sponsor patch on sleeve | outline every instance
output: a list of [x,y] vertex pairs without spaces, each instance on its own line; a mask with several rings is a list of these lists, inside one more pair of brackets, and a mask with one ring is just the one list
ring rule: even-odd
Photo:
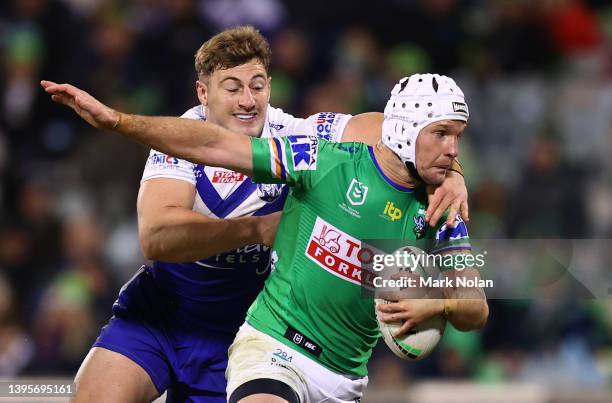
[[314,121],[314,131],[317,136],[324,139],[328,141],[335,139],[340,121],[340,117],[344,115],[333,112],[319,112]]
[[170,156],[165,154],[159,153],[154,153],[149,156],[146,164],[150,166],[171,166],[180,164],[178,158]]
[[316,170],[317,166],[317,159],[319,139],[313,136],[288,136],[287,138],[289,142],[293,167],[294,171],[312,170]]
[[145,172],[153,173],[156,172],[158,173],[173,172],[177,171],[181,169],[180,162],[181,162],[178,158],[161,153],[155,152],[150,154],[145,165]]
[[151,150],[148,157],[145,165],[141,182],[144,181],[155,178],[169,178],[183,180],[195,184],[196,180],[194,169],[194,164],[188,161],[184,160],[165,154],[155,150]]

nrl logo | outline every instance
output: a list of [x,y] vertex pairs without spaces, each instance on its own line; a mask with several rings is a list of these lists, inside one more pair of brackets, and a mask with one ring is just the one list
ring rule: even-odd
[[368,186],[366,186],[361,182],[360,182],[355,179],[353,179],[350,184],[346,194],[346,196],[351,205],[363,205],[366,199],[368,191]]
[[416,239],[420,239],[424,237],[425,233],[425,229],[426,225],[424,217],[420,215],[414,217],[414,223],[413,232],[416,238]]

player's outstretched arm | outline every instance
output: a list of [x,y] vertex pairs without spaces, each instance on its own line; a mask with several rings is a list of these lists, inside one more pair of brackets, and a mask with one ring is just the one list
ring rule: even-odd
[[52,100],[70,107],[83,119],[94,127],[114,131],[126,137],[160,151],[192,162],[227,168],[252,176],[252,153],[249,137],[237,134],[211,123],[171,117],[153,117],[125,114],[108,107],[86,92],[69,84],[59,84],[49,81],[42,81],[41,84],[47,93],[51,94]]
[[[426,220],[430,226],[435,227],[446,210],[450,207],[450,213],[446,222],[450,226],[457,214],[461,213],[462,217],[465,221],[469,221],[468,196],[465,180],[462,174],[454,170],[459,168],[452,168],[448,172],[446,178],[442,184],[438,186],[432,186],[429,192],[429,204],[426,214]],[[381,130],[384,114],[377,112],[370,112],[353,116],[348,122],[342,134],[341,141],[346,142],[356,141],[372,145],[376,144],[381,138]]]

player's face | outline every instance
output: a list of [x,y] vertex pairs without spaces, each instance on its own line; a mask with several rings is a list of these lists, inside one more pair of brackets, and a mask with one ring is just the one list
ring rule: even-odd
[[417,139],[416,148],[416,163],[418,172],[422,179],[428,184],[438,184],[442,183],[451,164],[452,160],[458,156],[459,148],[459,139],[463,132],[466,126],[465,122],[457,120],[444,120],[432,123],[421,130]]
[[254,59],[247,63],[231,68],[215,70],[205,82],[199,80],[196,85],[199,100],[206,108],[207,120],[220,125],[234,132],[251,136],[259,136],[262,131],[270,95],[270,80],[263,65],[258,60]]

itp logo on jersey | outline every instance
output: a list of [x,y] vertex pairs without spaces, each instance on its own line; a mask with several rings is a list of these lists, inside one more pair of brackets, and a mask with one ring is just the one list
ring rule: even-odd
[[315,170],[317,165],[317,159],[319,139],[317,137],[309,136],[288,136],[287,138],[290,144],[290,148],[291,152],[294,171],[309,170]]
[[385,208],[383,212],[383,217],[386,218],[390,219],[392,221],[396,221],[402,218],[403,214],[402,210],[400,208],[396,207],[392,201],[388,201],[385,206]]

